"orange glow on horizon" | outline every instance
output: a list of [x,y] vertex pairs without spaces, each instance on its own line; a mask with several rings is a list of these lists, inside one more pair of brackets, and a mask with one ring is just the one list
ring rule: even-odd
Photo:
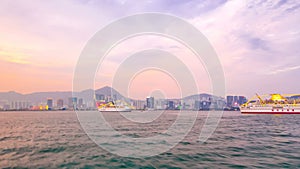
[[8,62],[0,60],[0,72],[1,70],[0,79],[1,79],[0,83],[1,89],[0,87],[0,92],[15,91],[24,94],[35,92],[39,92],[56,91],[60,90],[63,91],[72,91],[72,74],[64,73],[54,73],[58,71],[56,71],[49,69],[38,67],[28,64],[21,64]]

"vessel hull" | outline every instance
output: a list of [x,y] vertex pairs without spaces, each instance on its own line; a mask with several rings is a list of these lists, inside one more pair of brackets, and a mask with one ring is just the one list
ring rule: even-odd
[[266,109],[268,108],[262,109],[261,109],[241,108],[241,110],[240,110],[242,114],[300,114],[300,108],[296,107],[298,108],[292,108],[288,107],[290,108],[272,108]]
[[132,110],[125,108],[99,108],[98,111],[103,112],[129,112]]
[[251,111],[241,111],[242,114],[300,114],[300,110],[299,112],[269,112],[271,111],[267,112],[255,111],[257,112]]

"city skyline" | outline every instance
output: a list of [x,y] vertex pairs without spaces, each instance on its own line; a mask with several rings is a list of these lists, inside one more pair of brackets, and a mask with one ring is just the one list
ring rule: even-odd
[[[228,111],[228,109],[233,107],[237,107],[246,102],[248,100],[243,96],[228,96],[224,97],[216,96],[204,93],[191,95],[181,98],[162,98],[153,96],[149,96],[145,98],[136,100],[137,99],[128,98],[123,96],[119,92],[112,88],[108,87],[104,87],[99,89],[95,91],[90,90],[86,90],[79,93],[75,93],[76,97],[70,92],[46,92],[34,93],[27,95],[23,95],[15,96],[19,93],[10,92],[6,93],[6,96],[3,96],[3,93],[0,93],[0,110],[31,110],[35,111],[40,110],[71,110],[75,109],[82,110],[93,110],[98,106],[95,106],[99,103],[103,103],[116,102],[120,103],[122,102],[131,106],[131,109],[135,109],[162,110],[203,110],[215,109],[220,110],[226,107]],[[90,97],[94,94],[94,97]]]
[[[184,19],[200,30],[208,39],[218,54],[224,71],[226,83],[226,93],[242,95],[250,97],[256,93],[300,93],[296,77],[300,73],[299,56],[300,28],[297,22],[299,15],[299,2],[281,1],[185,1],[181,2],[161,1],[134,2],[130,1],[79,1],[34,1],[30,2],[22,1],[0,1],[0,21],[4,26],[0,28],[0,67],[1,73],[0,92],[13,91],[19,92],[24,94],[29,93],[47,91],[72,91],[72,85],[73,71],[80,53],[89,39],[104,26],[121,17],[144,12],[150,12],[167,13]],[[178,42],[163,37],[145,36],[143,37],[135,37],[123,42],[114,48],[104,61],[95,78],[95,87],[110,86],[114,75],[121,61],[133,53],[150,47],[166,50],[174,54],[186,64],[195,75],[200,93],[212,93],[209,78],[204,68],[193,62],[191,53]],[[132,84],[131,96],[138,97],[146,97],[155,89],[162,89],[168,98],[178,96],[178,89],[175,82],[169,77],[156,71],[148,71],[136,77]],[[160,81],[153,81],[160,78]]]

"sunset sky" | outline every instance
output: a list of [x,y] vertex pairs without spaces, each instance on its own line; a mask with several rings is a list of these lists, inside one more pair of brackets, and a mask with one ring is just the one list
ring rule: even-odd
[[[296,0],[292,1],[286,0],[266,0],[250,1],[234,0],[230,1],[222,0],[213,1],[209,0],[190,1],[168,0],[129,1],[123,0],[110,1],[82,0],[65,1],[57,0],[46,1],[36,0],[28,1],[24,0],[0,0],[0,7],[0,92],[13,91],[24,93],[44,91],[72,91],[73,71],[82,50],[90,38],[98,31],[106,25],[122,17],[145,12],[154,12],[170,14],[182,18],[196,27],[206,36],[216,51],[222,64],[226,82],[226,93],[250,96],[256,93],[300,93],[299,83],[300,71],[300,2]],[[115,70],[121,63],[124,57],[149,47],[162,49],[170,52],[179,57],[185,56],[184,62],[194,73],[201,92],[210,92],[209,78],[204,69],[188,58],[192,54],[179,43],[166,38],[151,36],[133,38],[123,42],[112,50],[100,67],[95,80],[96,88],[111,85]],[[167,81],[171,78],[157,72],[146,71],[144,75],[140,74],[132,84],[136,92],[133,96],[139,98],[154,90],[148,87],[149,79],[165,79],[154,85],[155,89],[161,87],[171,97],[177,95],[175,82]],[[163,85],[174,86],[167,87]]]

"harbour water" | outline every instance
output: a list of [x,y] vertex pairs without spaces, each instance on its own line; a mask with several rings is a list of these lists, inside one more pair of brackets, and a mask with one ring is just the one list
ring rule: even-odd
[[[199,112],[195,125],[183,141],[169,151],[152,157],[142,158],[131,158],[121,157],[110,153],[102,149],[89,139],[81,127],[79,123],[75,112],[60,111],[45,112],[0,112],[0,168],[8,168],[12,167],[21,168],[127,168],[300,168],[300,115],[284,115],[280,116],[270,115],[243,115],[238,112],[224,112],[223,116],[215,132],[206,142],[202,143],[198,141],[199,134],[206,117],[206,112]],[[146,127],[140,126],[122,119],[115,113],[106,114],[107,118],[114,119],[115,123],[111,125],[122,133],[132,137],[145,137],[148,135],[154,135],[167,129],[174,121],[178,112],[174,111],[164,113],[154,125],[147,124]]]

